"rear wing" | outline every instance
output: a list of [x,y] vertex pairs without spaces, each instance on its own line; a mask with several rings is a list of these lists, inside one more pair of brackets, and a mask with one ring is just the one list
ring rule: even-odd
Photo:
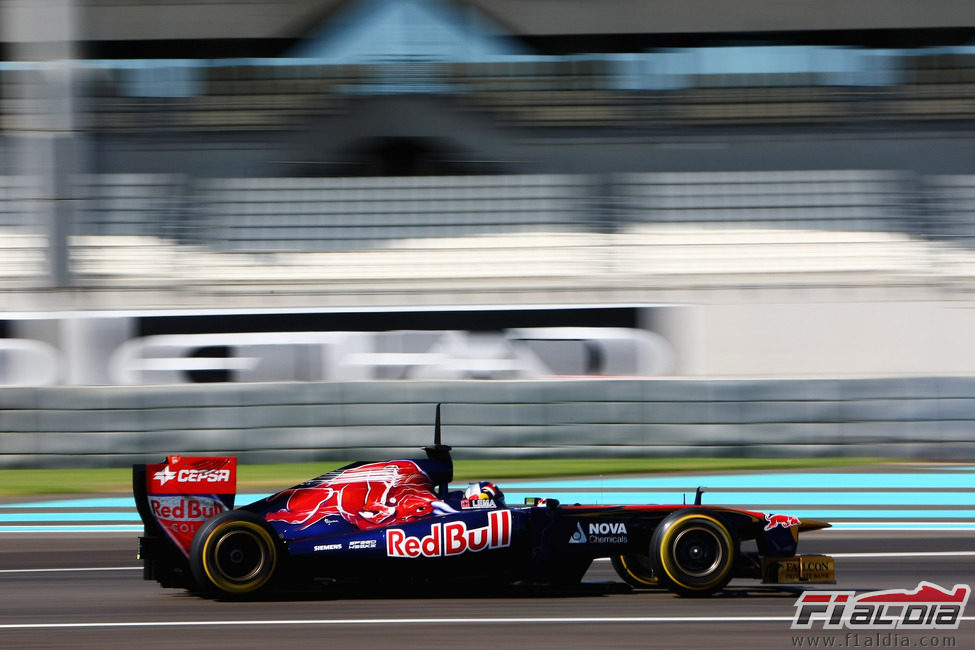
[[169,456],[164,463],[133,465],[133,492],[139,514],[144,524],[146,537],[166,537],[187,557],[195,532],[205,521],[222,512],[233,509],[236,489],[236,457],[201,457]]

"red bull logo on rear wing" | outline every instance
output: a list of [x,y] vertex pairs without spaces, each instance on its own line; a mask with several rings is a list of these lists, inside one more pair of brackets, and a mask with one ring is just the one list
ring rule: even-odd
[[236,457],[198,457],[170,456],[165,463],[145,465],[145,496],[151,517],[182,552],[188,555],[195,533],[206,520],[222,512],[232,509],[236,487]]

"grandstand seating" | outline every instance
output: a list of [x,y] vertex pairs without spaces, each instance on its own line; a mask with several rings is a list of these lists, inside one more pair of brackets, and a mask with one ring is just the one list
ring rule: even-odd
[[[748,274],[754,281],[775,282],[778,275],[862,273],[917,277],[949,272],[968,277],[968,252],[975,240],[974,183],[968,176],[919,176],[893,171],[822,170],[794,172],[663,173],[355,178],[193,178],[180,174],[101,174],[75,178],[78,209],[69,240],[70,268],[81,284],[143,286],[194,283],[418,282],[456,278],[505,278],[507,282],[554,282],[568,278],[645,283],[655,278]],[[344,115],[356,95],[428,93],[501,123],[581,137],[606,130],[679,133],[685,127],[881,124],[896,121],[931,122],[975,119],[975,49],[967,47],[880,51],[795,47],[556,57],[520,55],[481,61],[401,61],[351,65],[312,59],[77,62],[75,81],[82,97],[75,127],[94,136],[187,134],[232,133],[257,147],[280,136],[293,138],[329,118]],[[0,176],[0,284],[44,277],[48,248],[28,177]],[[28,89],[47,63],[0,63],[0,91],[8,130],[33,128]]]
[[[622,174],[606,178],[577,175],[554,175],[341,179],[215,179],[196,181],[172,175],[109,175],[84,178],[89,190],[82,219],[69,241],[71,270],[83,286],[124,287],[208,286],[237,291],[326,283],[362,286],[427,286],[431,283],[483,282],[488,286],[639,286],[682,279],[688,282],[769,284],[815,282],[821,279],[898,282],[939,276],[968,277],[975,274],[971,198],[975,193],[975,177],[909,177],[899,172],[834,170],[804,173],[792,172]],[[42,235],[17,229],[9,219],[0,242],[0,285],[42,277],[47,244]],[[926,227],[919,227],[920,213],[905,212],[920,199],[910,193],[919,185],[925,187]],[[15,214],[19,193],[0,194],[0,214]],[[0,187],[17,187],[18,179],[0,178]],[[614,206],[609,219],[601,210],[604,205]]]
[[[344,114],[353,96],[410,93],[450,95],[458,104],[485,113],[501,123],[544,128],[644,128],[649,126],[845,124],[876,120],[954,120],[975,118],[975,51],[967,47],[872,51],[837,48],[790,47],[782,48],[712,48],[706,52],[686,50],[640,54],[549,57],[520,55],[480,62],[400,61],[366,64],[331,64],[315,59],[79,62],[78,87],[84,99],[77,121],[85,129],[97,133],[233,132],[237,133],[299,131],[314,121]],[[24,107],[15,88],[31,82],[29,63],[0,66],[0,90],[7,112],[29,121],[32,112]]]
[[581,198],[578,180],[569,176],[502,176],[310,179],[220,179],[204,181],[200,184],[204,229],[199,238],[209,246],[230,250],[299,250],[367,248],[390,239],[475,235],[504,231],[571,230],[579,226]]
[[0,228],[0,286],[40,286],[45,274],[46,248],[46,240],[41,234],[28,234],[14,229]]

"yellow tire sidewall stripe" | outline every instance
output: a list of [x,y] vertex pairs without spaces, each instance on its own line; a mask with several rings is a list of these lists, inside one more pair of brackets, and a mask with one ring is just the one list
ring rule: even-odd
[[[221,524],[208,535],[201,552],[203,569],[211,583],[220,589],[229,593],[245,593],[257,590],[265,584],[273,574],[276,567],[277,555],[277,550],[273,539],[266,529],[254,522],[237,520],[239,521],[228,521]],[[267,548],[270,568],[260,579],[243,584],[229,582],[217,575],[211,570],[210,555],[210,549],[215,540],[219,538],[229,526],[246,529],[254,533],[256,538]]]
[[634,572],[627,564],[627,556],[621,555],[619,559],[621,565],[629,576],[637,582],[650,586],[657,586],[657,580],[653,579],[646,579],[642,576]]
[[[684,516],[671,523],[661,538],[659,553],[661,567],[670,580],[683,588],[691,590],[703,590],[720,583],[733,568],[733,564],[730,557],[733,550],[733,542],[729,532],[723,523],[711,516],[697,513],[693,513]],[[670,552],[666,550],[676,530],[680,524],[690,519],[700,519],[709,521],[717,527],[721,537],[727,545],[728,560],[724,569],[713,579],[704,584],[696,585],[687,585],[675,576],[675,568],[671,562]]]

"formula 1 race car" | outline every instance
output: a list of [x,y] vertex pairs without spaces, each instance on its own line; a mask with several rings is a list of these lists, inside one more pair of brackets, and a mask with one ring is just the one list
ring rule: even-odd
[[706,596],[723,589],[732,578],[755,578],[767,583],[834,582],[834,564],[830,556],[796,556],[798,532],[828,527],[827,522],[702,504],[699,489],[693,505],[563,505],[552,499],[534,498],[521,505],[506,504],[501,490],[489,482],[471,483],[467,490],[449,491],[453,468],[449,447],[441,443],[439,405],[433,446],[425,448],[427,458],[354,463],[234,510],[236,458],[170,456],[165,463],[133,466],[134,497],[145,528],[138,548],[146,579],[212,596],[239,597],[270,589],[348,583],[388,585],[459,583],[477,585],[521,583],[566,586],[579,583],[595,558],[609,557],[618,575],[633,588],[666,588],[682,596]]

